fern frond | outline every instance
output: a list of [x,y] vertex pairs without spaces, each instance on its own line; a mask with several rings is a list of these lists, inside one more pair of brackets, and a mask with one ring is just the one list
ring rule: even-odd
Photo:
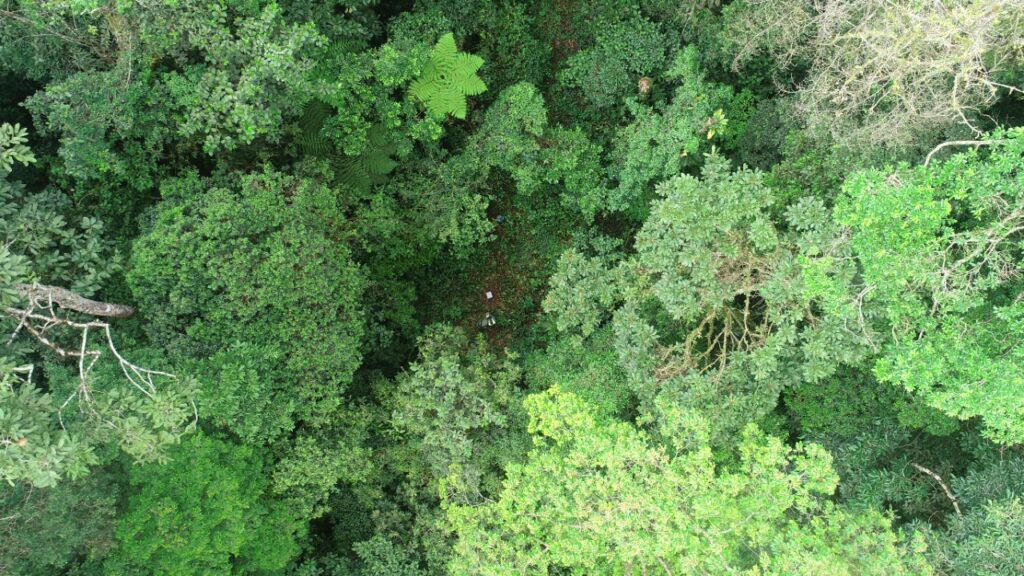
[[441,37],[436,45],[432,54],[432,63],[441,62],[449,62],[454,59],[458,54],[458,50],[452,33],[448,33]]
[[333,148],[330,140],[323,135],[322,128],[333,112],[333,107],[319,100],[313,100],[307,104],[298,124],[301,131],[296,141],[302,151],[306,154],[323,157],[331,154]]
[[372,176],[384,176],[391,172],[397,166],[397,162],[386,155],[381,154],[366,157],[363,163],[367,173]]
[[372,184],[370,175],[360,161],[360,157],[344,157],[336,163],[336,170],[338,178],[354,190],[358,192],[368,192]]
[[467,95],[477,95],[486,91],[486,86],[480,77],[475,73],[484,63],[483,59],[478,56],[471,54],[463,53],[456,56],[456,65],[452,71],[456,76],[455,81],[460,87],[462,92]]
[[[371,186],[381,182],[399,163],[390,157],[396,153],[397,147],[381,124],[376,124],[367,129],[367,141],[361,153],[355,156],[344,155],[334,162],[336,177],[358,192],[368,192]],[[332,141],[323,134],[323,127],[334,112],[334,107],[320,100],[312,100],[306,107],[299,121],[300,133],[296,141],[305,154],[321,157],[330,157],[334,155],[335,148]]]
[[467,112],[466,96],[478,95],[486,90],[486,85],[475,72],[484,64],[483,59],[476,55],[458,52],[453,34],[449,33],[441,37],[433,50],[430,59],[417,79],[410,84],[409,91],[414,98],[424,103],[428,110],[438,115],[450,114],[457,118],[464,119]]
[[409,91],[414,98],[423,102],[427,102],[433,90],[433,86],[430,81],[422,77],[415,80],[410,84]]
[[367,143],[362,152],[357,156],[347,156],[338,161],[336,168],[339,179],[358,192],[368,192],[372,185],[383,182],[385,178],[399,163],[390,157],[396,152],[397,146],[392,142],[383,126],[378,123],[369,129],[367,135]]

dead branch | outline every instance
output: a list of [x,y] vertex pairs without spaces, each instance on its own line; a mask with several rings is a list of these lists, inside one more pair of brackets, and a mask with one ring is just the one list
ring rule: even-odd
[[126,318],[132,316],[136,310],[131,306],[101,302],[89,299],[63,288],[35,283],[36,284],[20,284],[15,287],[21,295],[31,301],[48,301],[66,309],[94,316],[118,318]]
[[927,167],[933,156],[942,149],[951,146],[972,146],[979,147],[983,145],[990,145],[1007,142],[1005,139],[997,139],[993,140],[959,140],[943,142],[931,150],[927,155],[924,164]]
[[782,72],[804,66],[808,68],[805,80],[793,86],[790,74],[775,74],[788,90],[796,92],[796,119],[805,120],[809,126],[829,134],[842,145],[875,145],[912,146],[919,135],[959,124],[980,135],[977,119],[1005,93],[1019,93],[1022,87],[998,82],[1003,73],[1014,68],[1020,57],[1019,38],[1024,27],[1024,0],[993,0],[984,3],[942,2],[912,3],[883,0],[750,0],[726,19],[726,35],[737,69],[759,53],[772,56]]
[[[157,396],[155,378],[160,377],[176,379],[175,375],[165,372],[141,367],[127,360],[119,351],[114,343],[110,323],[96,319],[80,321],[58,315],[55,304],[61,308],[95,316],[126,317],[134,313],[134,309],[128,306],[99,302],[87,299],[62,288],[36,284],[16,286],[28,303],[25,308],[4,307],[0,312],[19,321],[8,340],[12,342],[22,329],[62,358],[78,360],[79,385],[61,405],[58,411],[58,418],[63,427],[62,413],[76,397],[81,405],[88,408],[93,415],[99,417],[91,407],[92,395],[90,376],[100,357],[107,353],[113,356],[125,377],[132,386],[151,400]],[[67,330],[81,333],[75,346],[63,344],[61,340],[67,338]],[[94,346],[90,341],[90,334],[98,331],[103,334],[102,345]]]
[[911,463],[912,466],[919,471],[926,474],[939,483],[948,499],[951,501],[958,516],[963,516],[957,500],[948,486],[938,474],[916,463]]

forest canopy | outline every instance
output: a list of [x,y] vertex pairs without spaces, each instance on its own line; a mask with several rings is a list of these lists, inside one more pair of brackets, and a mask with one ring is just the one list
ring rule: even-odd
[[589,0],[330,0],[0,0],[0,574],[207,576],[662,575],[1024,575],[1024,0]]

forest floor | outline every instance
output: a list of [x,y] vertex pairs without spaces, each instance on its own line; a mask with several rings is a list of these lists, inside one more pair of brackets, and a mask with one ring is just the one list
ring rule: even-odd
[[[569,227],[553,228],[552,223],[544,217],[546,212],[539,206],[515,206],[508,198],[497,198],[488,209],[488,216],[495,223],[499,215],[504,216],[504,223],[496,224],[493,239],[483,247],[474,267],[465,274],[463,287],[456,287],[464,305],[463,316],[459,322],[471,335],[482,331],[489,343],[498,347],[513,347],[526,341],[542,310],[541,303],[548,287],[548,280],[554,271],[558,256],[568,247],[571,237]],[[497,323],[492,327],[480,329],[477,324],[489,313],[495,317]],[[487,298],[487,292],[491,292],[492,298]]]

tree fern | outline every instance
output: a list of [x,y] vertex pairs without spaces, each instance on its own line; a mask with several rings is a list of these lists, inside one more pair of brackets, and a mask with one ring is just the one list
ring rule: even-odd
[[355,156],[338,155],[334,144],[323,132],[323,126],[333,113],[333,107],[319,100],[312,100],[306,107],[299,121],[300,133],[296,140],[299,147],[305,154],[323,158],[336,158],[334,164],[337,178],[357,191],[368,191],[371,185],[381,183],[387,175],[397,166],[397,162],[391,157],[396,151],[396,145],[391,141],[382,125],[376,123],[367,130],[367,141],[361,153]]
[[322,129],[326,121],[331,115],[333,111],[331,106],[320,100],[312,100],[306,106],[303,114],[299,121],[299,127],[301,131],[296,141],[301,150],[308,155],[319,156],[328,156],[332,151],[331,141],[323,134]]
[[378,124],[369,128],[367,143],[362,152],[357,156],[349,156],[343,158],[335,165],[339,179],[358,191],[367,191],[371,185],[380,183],[397,165],[396,161],[390,157],[396,152],[396,146],[390,139],[382,125]]
[[486,90],[486,86],[476,73],[484,61],[476,55],[458,52],[453,34],[449,33],[441,37],[431,54],[431,58],[418,79],[411,84],[410,93],[417,99],[423,102],[429,110],[439,115],[449,114],[460,119],[464,119],[467,111],[466,96],[478,95]]

